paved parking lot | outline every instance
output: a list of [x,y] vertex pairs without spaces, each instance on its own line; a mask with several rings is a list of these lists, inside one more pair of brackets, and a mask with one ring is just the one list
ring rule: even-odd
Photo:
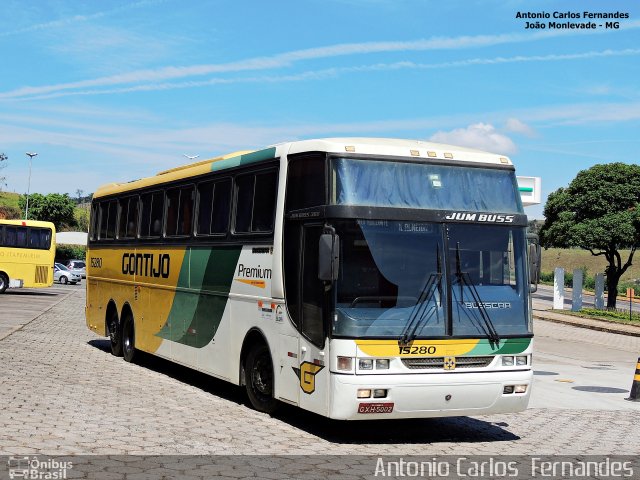
[[146,454],[195,454],[311,455],[326,454],[354,455],[535,454],[640,454],[639,402],[634,409],[553,408],[552,402],[543,408],[530,408],[526,412],[485,417],[342,423],[332,421],[292,408],[286,408],[274,418],[245,407],[242,390],[202,374],[145,355],[137,365],[128,364],[108,353],[108,342],[87,330],[84,321],[84,288],[77,288],[46,312],[0,341],[0,430],[0,455]]

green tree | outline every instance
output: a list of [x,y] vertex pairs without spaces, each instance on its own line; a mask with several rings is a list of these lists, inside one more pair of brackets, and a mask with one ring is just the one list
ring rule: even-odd
[[[74,215],[75,205],[75,201],[70,198],[68,194],[62,194],[54,193],[45,195],[34,193],[29,196],[29,212],[28,210],[29,219],[48,221],[52,222],[56,227],[59,230],[69,227],[75,226],[76,222]],[[19,200],[20,207],[24,210],[26,205],[26,196],[22,195]]]
[[[544,211],[545,221],[540,233],[542,246],[558,248],[578,247],[590,251],[593,256],[604,256],[607,262],[605,271],[608,294],[607,308],[615,309],[617,289],[620,278],[632,264],[634,254],[640,242],[640,166],[621,163],[614,163],[603,165],[596,165],[586,170],[580,171],[567,188],[561,188],[549,195]],[[624,260],[620,252],[624,249],[630,249],[628,257]]]

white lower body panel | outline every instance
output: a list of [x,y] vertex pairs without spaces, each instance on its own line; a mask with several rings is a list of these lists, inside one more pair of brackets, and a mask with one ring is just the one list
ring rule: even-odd
[[[526,409],[530,398],[532,379],[532,370],[508,372],[433,374],[399,375],[347,375],[331,374],[331,396],[329,416],[334,419],[355,420],[444,417],[455,416],[471,416],[518,412]],[[357,389],[388,389],[386,398],[357,399]],[[526,393],[503,393],[504,387],[510,385],[527,385]],[[359,413],[359,409],[368,412],[384,411],[387,413]],[[365,404],[373,404],[369,409]]]

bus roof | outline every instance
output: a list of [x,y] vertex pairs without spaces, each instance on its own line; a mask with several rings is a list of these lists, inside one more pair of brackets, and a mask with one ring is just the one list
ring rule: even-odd
[[50,228],[55,231],[55,227],[52,222],[33,220],[16,220],[0,219],[0,224],[20,226]]
[[185,165],[160,172],[154,176],[123,183],[111,183],[99,187],[95,193],[94,198],[162,184],[172,181],[222,170],[286,155],[308,152],[326,152],[330,153],[376,155],[395,157],[411,157],[429,162],[433,160],[478,163],[500,165],[512,165],[510,159],[505,156],[468,148],[415,140],[380,138],[366,138],[347,137],[304,140],[277,144],[261,150],[249,151],[240,151]]

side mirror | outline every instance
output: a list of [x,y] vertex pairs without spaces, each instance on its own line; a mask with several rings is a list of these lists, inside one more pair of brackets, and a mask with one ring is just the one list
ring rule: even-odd
[[325,281],[334,281],[338,279],[339,265],[339,236],[329,233],[325,233],[320,236],[319,242],[318,265],[318,279]]
[[532,234],[527,234],[528,248],[529,274],[530,277],[531,293],[536,292],[539,281],[541,269],[541,248],[538,235]]

